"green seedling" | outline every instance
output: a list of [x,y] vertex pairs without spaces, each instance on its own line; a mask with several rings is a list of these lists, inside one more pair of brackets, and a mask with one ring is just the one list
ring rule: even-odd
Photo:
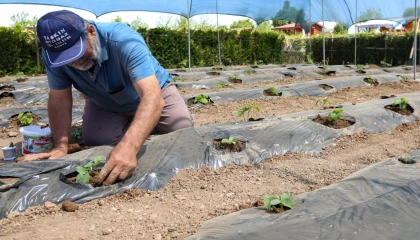
[[342,117],[343,109],[335,109],[326,117],[329,119],[335,121],[339,121]]
[[376,82],[375,79],[373,79],[371,75],[367,75],[365,79],[367,83],[368,82],[370,84],[374,84]]
[[209,102],[210,104],[210,99],[207,95],[203,94],[198,95],[196,98],[195,96],[194,103],[200,103],[204,105],[208,104]]
[[231,80],[240,80],[240,78],[239,74],[235,74],[237,73],[230,75],[229,78]]
[[244,71],[246,74],[250,74],[248,75],[253,74],[257,72],[253,69],[247,69]]
[[319,99],[316,101],[316,105],[318,105],[318,103],[322,101],[323,106],[328,105],[326,104],[331,104],[330,100],[329,100],[328,96],[326,96],[322,99],[323,100]]
[[70,135],[73,139],[82,139],[82,130],[77,128],[73,130]]
[[182,78],[178,76],[177,76],[173,78],[173,82],[182,82]]
[[243,116],[244,117],[244,121],[248,121],[250,112],[253,108],[255,111],[259,111],[260,110],[258,106],[254,105],[246,104],[245,105],[242,109],[232,112],[235,114],[239,117]]
[[407,76],[402,75],[398,76],[403,80],[406,81],[408,79]]
[[221,82],[219,83],[218,84],[217,82],[216,87],[220,89],[221,88],[223,88],[227,85],[225,83]]
[[386,67],[390,67],[393,65],[391,64],[390,64],[384,61],[381,61],[380,64],[386,66]]
[[324,65],[323,68],[325,70],[329,70],[331,67],[328,65]]
[[271,87],[266,90],[270,93],[270,94],[278,96],[279,94],[278,90],[274,87]]
[[286,207],[290,209],[293,209],[294,207],[294,203],[292,199],[290,197],[290,193],[289,191],[285,191],[280,197],[278,194],[271,195],[265,194],[262,196],[262,200],[263,198],[265,208],[269,210],[270,210],[272,207],[274,211],[277,212],[276,210],[279,208],[284,211],[284,207]]
[[401,97],[401,98],[394,101],[392,105],[393,106],[397,106],[398,104],[399,109],[404,110],[402,109],[406,109],[409,104],[408,100],[404,99],[406,98]]
[[33,117],[31,112],[22,112],[18,114],[18,122],[20,126],[27,126],[32,125],[33,121]]
[[364,66],[361,64],[359,64],[356,66],[357,70],[362,71],[364,70]]
[[232,144],[236,144],[236,139],[234,137],[231,137],[227,138],[223,138],[221,141],[221,143]]
[[92,172],[94,167],[98,166],[101,162],[101,157],[99,156],[98,155],[95,159],[82,166],[75,167],[78,174],[76,177],[76,182],[81,183],[88,183],[91,178],[91,175],[90,175]]

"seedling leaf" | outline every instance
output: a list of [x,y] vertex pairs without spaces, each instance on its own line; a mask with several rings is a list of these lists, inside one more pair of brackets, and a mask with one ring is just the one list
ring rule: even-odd
[[90,177],[89,173],[85,172],[87,173],[79,173],[76,177],[76,182],[88,183],[91,177]]
[[275,199],[271,200],[271,204],[270,202],[271,206],[272,206],[280,204],[280,200],[278,199]]
[[232,144],[236,144],[236,141],[234,137],[231,137],[227,138],[223,138],[221,142],[223,143]]
[[342,117],[342,115],[343,109],[335,109],[326,117],[335,121],[336,121],[340,120]]
[[404,110],[402,109],[406,109],[409,103],[408,100],[402,97],[401,98],[394,101],[392,105],[394,106],[398,105],[399,109]]
[[266,209],[269,209],[271,207],[271,203],[272,197],[269,195],[265,194],[263,197],[264,205]]
[[209,98],[208,96],[204,94],[202,94],[198,95],[196,98],[195,96],[194,103],[200,103],[205,105],[209,103]]
[[100,164],[101,160],[101,156],[97,156],[94,160],[90,161],[86,164],[85,165],[76,167],[76,172],[78,172],[78,174],[76,177],[76,182],[79,182],[88,183],[91,177],[90,175],[94,167]]

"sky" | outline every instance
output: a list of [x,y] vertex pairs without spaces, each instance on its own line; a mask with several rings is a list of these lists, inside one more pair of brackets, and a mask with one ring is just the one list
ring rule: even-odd
[[[29,20],[36,16],[39,18],[48,12],[66,9],[74,12],[84,18],[89,20],[93,20],[101,22],[110,22],[118,16],[121,17],[123,22],[127,22],[129,23],[139,17],[142,21],[147,23],[150,28],[156,27],[157,23],[160,19],[166,19],[171,15],[173,20],[178,19],[178,15],[162,13],[140,12],[141,11],[119,12],[106,14],[96,18],[95,15],[86,11],[77,9],[60,7],[41,5],[19,4],[1,4],[0,11],[0,26],[9,26],[12,24],[11,17],[15,14],[20,13],[23,11],[29,14]],[[228,26],[235,21],[246,19],[248,19],[244,17],[224,15],[219,15],[219,25],[224,25]],[[206,18],[216,26],[217,18],[215,14],[207,14]],[[190,20],[199,21],[201,16],[194,16]]]

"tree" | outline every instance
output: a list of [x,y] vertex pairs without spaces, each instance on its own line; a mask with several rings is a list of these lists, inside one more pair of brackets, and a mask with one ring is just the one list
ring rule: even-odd
[[[291,7],[290,2],[289,0],[286,0],[283,5],[283,8],[277,12],[277,14],[272,18],[273,22],[273,26],[280,26],[285,25],[291,22],[296,22],[296,17],[298,12],[296,8],[297,7]],[[279,22],[275,20],[284,20],[280,22]],[[286,22],[284,21],[285,19],[286,21]],[[280,24],[282,25],[277,25]]]
[[129,26],[131,25],[127,22],[123,22],[122,18],[120,16],[116,16],[116,18],[110,21],[114,22],[123,23]]
[[358,15],[357,21],[361,22],[364,21],[375,19],[381,19],[382,17],[381,13],[380,12],[380,8],[378,11],[373,8],[369,8],[364,12],[361,13],[359,17]]
[[[414,8],[406,8],[403,14],[403,17],[411,17],[415,16]],[[417,14],[420,15],[420,7],[417,7]]]
[[338,23],[334,26],[334,34],[341,34],[346,33],[346,29],[342,24]]
[[195,21],[192,23],[193,29],[198,30],[207,31],[211,30],[215,30],[216,28],[216,26],[212,24],[211,23],[208,17],[209,16],[201,16],[199,21],[197,22]]
[[35,15],[32,20],[28,19],[29,15],[30,14],[23,11],[20,13],[14,14],[11,18],[12,22],[13,22],[12,26],[13,28],[17,28],[24,29],[28,27],[32,27],[35,26],[38,20],[38,19]]
[[134,20],[129,24],[132,28],[136,30],[140,28],[145,29],[149,29],[149,27],[147,23],[142,21],[138,16],[137,16],[135,20]]
[[176,25],[176,21],[175,24],[172,19],[172,16],[169,16],[165,17],[159,17],[159,19],[157,21],[157,27],[168,29],[174,29]]
[[254,28],[255,26],[254,22],[253,22],[249,19],[244,19],[246,20],[241,20],[235,21],[230,25],[230,29],[241,28]]
[[272,25],[271,21],[267,21],[263,22],[257,26],[257,30],[262,31],[271,31]]
[[287,25],[289,22],[286,20],[279,20],[273,19],[272,22],[272,24],[274,27]]
[[122,18],[120,16],[116,16],[116,18],[111,21],[113,22],[117,22],[122,23]]
[[[186,17],[180,16],[178,20],[176,20],[176,22],[174,26],[174,29],[180,31],[187,31],[188,29],[188,18]],[[190,20],[190,25],[192,21],[193,20]]]

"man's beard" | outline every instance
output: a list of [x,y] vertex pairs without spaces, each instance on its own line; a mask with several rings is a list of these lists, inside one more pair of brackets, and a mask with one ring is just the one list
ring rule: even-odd
[[[95,41],[88,37],[86,39],[90,44],[92,48],[92,54],[91,56],[87,58],[83,57],[74,62],[67,64],[72,67],[82,71],[86,71],[92,68],[97,62],[100,54],[100,50],[99,46]],[[75,63],[77,64],[72,64]]]

